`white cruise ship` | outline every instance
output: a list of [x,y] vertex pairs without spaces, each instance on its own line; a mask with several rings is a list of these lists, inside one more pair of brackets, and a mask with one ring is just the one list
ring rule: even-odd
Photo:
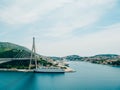
[[65,70],[59,67],[40,67],[36,69],[35,68],[34,72],[43,73],[64,73],[65,71]]

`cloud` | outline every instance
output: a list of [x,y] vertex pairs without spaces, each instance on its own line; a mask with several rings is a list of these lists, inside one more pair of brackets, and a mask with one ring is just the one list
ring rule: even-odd
[[41,46],[37,49],[41,51],[37,51],[40,53],[46,55],[50,55],[63,56],[67,55],[76,54],[83,56],[87,56],[92,55],[106,53],[111,53],[120,54],[120,49],[119,47],[120,43],[120,39],[118,38],[120,38],[119,34],[120,32],[119,27],[120,29],[120,23],[118,23],[111,26],[108,26],[102,29],[101,31],[87,35],[83,37],[75,37],[65,40],[64,40],[57,42],[49,43],[51,42],[42,42],[37,45]]
[[46,31],[49,33],[45,33],[45,36],[52,37],[61,38],[61,36],[64,37],[71,36],[73,32],[77,29],[80,30],[80,28],[86,27],[91,25],[91,26],[97,22],[101,19],[101,17],[105,15],[107,11],[113,7],[114,7],[115,3],[115,1],[113,0],[103,0],[99,1],[93,0],[92,1],[86,0],[74,0],[74,2],[67,4],[63,7],[58,9],[52,13],[47,17],[48,22],[53,23],[49,28],[47,27]]
[[[90,25],[92,26],[95,23],[100,20],[100,19],[110,8],[114,7],[115,3],[116,3],[115,0],[102,0],[98,1],[94,0],[90,1],[91,0],[50,0],[52,1],[46,0],[43,1],[39,0],[18,0],[0,10],[0,20],[7,23],[8,24],[13,25],[13,27],[17,25],[21,27],[21,25],[30,24],[30,26],[27,26],[28,28],[29,29],[29,27],[33,29],[27,30],[27,31],[31,33],[30,35],[37,35],[42,32],[41,36],[46,37],[59,38],[63,38],[63,39],[67,37],[67,38],[73,36],[73,32],[77,30],[76,29],[80,30],[81,28],[86,27]],[[45,26],[46,22],[49,25],[41,29],[41,26]],[[36,27],[34,24],[38,25],[38,27],[40,27],[36,29]],[[42,23],[43,20],[45,23]],[[45,30],[44,31],[44,32],[41,31]],[[42,25],[41,25],[38,24],[42,24]],[[24,28],[23,29],[24,31]]]
[[42,16],[57,8],[62,6],[65,3],[69,3],[69,1],[67,0],[52,0],[51,2],[47,0],[42,1],[36,0],[21,0],[17,1],[14,1],[13,4],[6,7],[2,8],[2,10],[0,10],[0,19],[5,22],[9,24],[22,24],[31,23],[36,21],[42,18]]
[[8,34],[7,30],[6,32],[2,32],[1,31],[0,36],[6,36],[4,35]]
[[[0,20],[9,24],[16,24],[14,25],[21,24],[32,23],[39,20],[43,18],[43,16],[47,14],[52,12],[52,11],[57,9],[58,8],[62,8],[63,6],[63,9],[60,15],[62,16],[62,14],[63,14],[65,18],[62,19],[64,19],[68,17],[73,17],[74,19],[76,15],[74,16],[72,16],[72,14],[74,15],[74,13],[77,14],[77,12],[82,13],[78,15],[82,16],[80,17],[86,18],[84,17],[83,16],[88,13],[85,13],[84,15],[84,11],[86,11],[86,8],[88,12],[90,9],[90,8],[94,9],[94,7],[103,5],[105,7],[107,5],[108,5],[107,7],[111,6],[111,8],[114,3],[114,0],[103,0],[99,1],[93,0],[92,1],[86,0],[50,0],[52,1],[46,0],[42,1],[38,0],[16,0],[18,1],[14,1],[13,4],[11,4],[2,8],[1,10],[0,8]],[[82,22],[85,20],[80,21]],[[89,12],[88,15],[90,14]],[[104,7],[103,9],[105,9]],[[54,16],[54,13],[53,14]]]
[[[119,48],[118,49],[119,41],[119,37],[118,33],[120,33],[119,28],[118,30],[120,24],[113,25],[108,27],[101,27],[101,28],[98,33],[95,29],[96,33],[89,34],[82,36],[78,36],[76,37],[74,33],[80,30],[81,30],[85,31],[81,28],[88,27],[95,27],[96,22],[98,24],[100,19],[106,15],[112,9],[113,9],[116,4],[116,0],[64,0],[15,0],[10,0],[13,2],[9,4],[8,4],[4,6],[3,4],[1,8],[0,9],[0,22],[1,22],[8,25],[12,27],[7,29],[11,32],[7,33],[1,33],[2,36],[6,34],[9,35],[6,39],[7,40],[9,36],[10,36],[11,36],[13,41],[18,43],[19,44],[23,43],[22,45],[26,46],[30,48],[31,48],[31,40],[34,35],[36,37],[40,40],[36,41],[36,45],[39,51],[37,52],[47,55],[65,55],[72,54],[87,55],[99,53],[118,52]],[[22,38],[20,42],[20,39],[19,41],[13,40],[13,37],[17,37],[18,38]],[[15,30],[18,31],[19,35],[18,34],[14,34]],[[89,28],[88,30],[89,32],[91,28]],[[112,49],[114,46],[114,50]],[[56,42],[54,40],[55,38]],[[12,28],[15,27],[17,28]]]

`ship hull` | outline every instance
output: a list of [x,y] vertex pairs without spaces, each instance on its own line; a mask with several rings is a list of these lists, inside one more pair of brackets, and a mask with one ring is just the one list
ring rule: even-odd
[[39,69],[35,69],[34,72],[39,73],[63,73],[66,72],[62,69],[58,69],[54,68],[55,69],[51,68],[37,68]]
[[64,72],[52,72],[40,71],[34,71],[34,73],[66,73]]

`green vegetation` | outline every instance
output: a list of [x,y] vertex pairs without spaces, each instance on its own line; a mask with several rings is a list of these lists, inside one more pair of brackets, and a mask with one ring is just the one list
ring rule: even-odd
[[[72,61],[84,61],[93,63],[100,64],[109,65],[120,66],[120,56],[115,54],[101,54],[97,55],[89,57],[81,57],[78,55],[71,55],[64,57],[48,57],[54,60],[62,60],[64,59]],[[32,51],[26,48],[25,47],[10,43],[6,42],[0,42],[0,58],[25,58],[30,57],[31,52]],[[13,60],[15,61],[11,61],[4,63],[0,64],[0,68],[7,68],[11,69],[9,68],[24,69],[28,69],[30,60]],[[38,60],[38,64],[40,65],[47,66],[58,66],[56,65],[51,64],[53,63],[48,62],[45,60],[41,58]],[[35,68],[35,65],[32,65],[32,68]],[[33,60],[32,64],[36,63]],[[24,52],[24,56],[23,54]]]
[[10,69],[14,68],[19,69],[28,69],[29,65],[30,60],[29,62],[29,60],[14,60],[16,61],[5,62],[7,63],[0,64],[0,68],[5,68]]
[[[0,58],[29,58],[31,54],[31,50],[30,50],[26,48],[25,47],[10,43],[6,42],[0,42]],[[4,68],[11,69],[13,68],[18,69],[28,69],[30,61],[31,60],[13,60],[15,61],[11,61],[4,63],[0,64],[0,68]],[[38,64],[40,64],[44,66],[51,66],[52,64],[53,63],[47,62],[47,61],[42,59],[41,57],[38,61]],[[32,61],[32,68],[35,68],[35,63],[36,62]]]
[[70,55],[65,57],[67,60],[72,60],[70,61],[76,60],[74,61],[80,60],[83,58],[77,55]]
[[[11,49],[12,50],[1,52],[0,53],[0,58],[17,58],[22,57],[20,58],[25,57],[30,57],[30,52],[25,51],[25,50]],[[25,53],[23,56],[22,53]]]
[[84,58],[81,60],[85,61],[98,64],[111,65],[116,66],[120,66],[120,56],[119,55],[111,54],[101,54],[99,55],[94,56],[90,57]]
[[[93,63],[98,64],[111,65],[116,66],[120,66],[120,56],[115,54],[101,54],[97,55],[88,57],[81,57],[77,55],[71,55],[64,57],[54,57],[56,58],[53,57],[53,58],[57,60],[57,59],[61,60],[65,59],[69,61],[84,61]],[[51,58],[52,58],[52,57],[51,57]]]
[[[0,64],[0,68],[4,68],[11,69],[13,68],[18,69],[28,69],[29,67],[30,60],[15,60],[13,61],[12,61]],[[37,63],[44,66],[52,66],[53,64],[52,63],[45,61],[47,60],[40,59]],[[35,68],[35,61],[32,61],[32,68],[31,66],[32,69]]]
[[[22,57],[29,57],[30,55],[31,50],[30,52],[30,50],[22,46],[21,46],[14,44],[6,42],[0,42],[0,58],[12,58],[19,57],[21,52],[21,54],[24,53],[26,54]],[[19,55],[19,56],[16,55],[20,54]]]
[[42,58],[37,62],[43,66],[52,66],[53,64],[49,62],[48,63],[45,59],[44,61]]

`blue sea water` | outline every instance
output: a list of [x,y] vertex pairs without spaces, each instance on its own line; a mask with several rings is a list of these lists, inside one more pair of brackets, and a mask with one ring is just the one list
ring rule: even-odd
[[93,64],[86,62],[69,62],[71,67],[77,71],[73,73],[56,74],[54,73],[34,73],[16,72],[5,72],[1,71],[0,74],[0,90],[120,90],[120,68],[118,67],[114,67],[103,65]]

